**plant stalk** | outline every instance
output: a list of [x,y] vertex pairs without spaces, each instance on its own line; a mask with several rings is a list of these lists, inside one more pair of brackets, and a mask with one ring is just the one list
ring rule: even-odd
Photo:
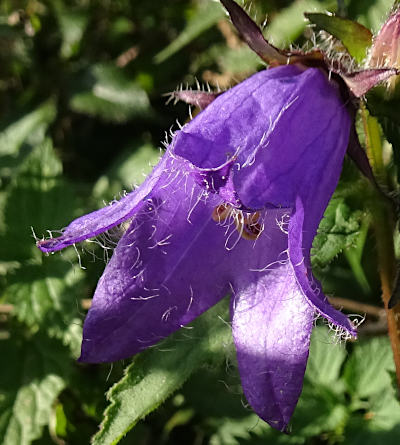
[[[372,198],[369,203],[371,210],[373,226],[376,240],[379,272],[382,292],[382,298],[387,318],[389,336],[393,353],[398,387],[400,392],[400,304],[396,305],[393,309],[388,309],[388,304],[392,295],[396,272],[396,260],[394,248],[395,214],[392,202],[375,188]],[[378,181],[387,191],[389,187],[389,183],[383,159],[382,150],[382,143],[379,125],[375,117],[370,116],[365,106],[361,106],[361,111],[365,135],[365,141],[369,160],[374,173]]]

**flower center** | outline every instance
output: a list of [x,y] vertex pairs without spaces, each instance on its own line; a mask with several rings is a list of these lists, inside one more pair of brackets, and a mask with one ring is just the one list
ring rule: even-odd
[[225,203],[217,206],[213,209],[212,218],[215,222],[220,223],[224,222],[230,218],[232,219],[241,237],[247,240],[256,240],[262,232],[264,227],[260,219],[260,212],[246,213],[231,206],[230,204]]

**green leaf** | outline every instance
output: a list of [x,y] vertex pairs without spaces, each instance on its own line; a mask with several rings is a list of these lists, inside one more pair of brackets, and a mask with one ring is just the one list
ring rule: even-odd
[[354,245],[360,230],[361,212],[357,211],[352,212],[345,203],[343,198],[333,198],[326,209],[324,216],[319,226],[318,233],[313,242],[312,255],[312,263],[313,267],[323,268],[327,265],[344,249]]
[[27,445],[41,436],[43,427],[49,423],[53,403],[66,384],[65,380],[70,371],[68,364],[68,353],[57,342],[49,340],[42,336],[36,336],[28,340],[12,337],[7,340],[0,340],[0,356],[7,359],[7,366],[0,367],[0,442],[4,445]]
[[19,167],[18,174],[7,187],[1,204],[3,216],[3,220],[0,224],[0,256],[3,260],[14,261],[29,260],[33,258],[41,259],[42,255],[35,246],[35,241],[32,235],[32,226],[38,235],[45,234],[48,228],[59,228],[64,226],[72,219],[76,210],[74,196],[71,188],[59,179],[63,167],[55,154],[50,140],[47,140],[35,148]]
[[347,440],[343,443],[350,445],[397,445],[400,434],[400,402],[396,396],[397,390],[388,384],[377,393],[371,396],[364,404],[365,412],[362,417],[356,415],[350,416],[345,435]]
[[158,161],[160,156],[160,151],[150,144],[136,145],[131,146],[118,157],[107,172],[98,179],[93,188],[93,196],[99,201],[116,199],[123,189],[130,191],[135,186],[140,184]]
[[93,444],[98,445],[116,444],[137,422],[155,409],[167,398],[183,384],[189,376],[206,362],[216,362],[224,359],[226,346],[232,344],[230,325],[223,321],[219,316],[227,316],[227,299],[223,301],[194,321],[191,329],[183,328],[158,346],[141,353],[127,369],[124,378],[110,389],[108,396],[111,403],[105,413],[105,417],[100,432],[93,437]]
[[[333,385],[338,385],[338,380],[340,376],[342,366],[347,355],[344,345],[334,343],[334,337],[332,332],[325,327],[316,327],[313,331],[311,339],[310,350],[310,354],[306,371],[306,377],[313,386],[326,386],[335,389]],[[343,391],[342,384],[336,388]]]
[[386,92],[384,87],[374,89],[368,93],[366,102],[369,112],[378,119],[384,134],[387,140],[393,146],[393,158],[397,171],[397,178],[400,182],[400,101],[398,97],[398,92],[391,98],[386,97]]
[[394,371],[394,366],[393,357],[390,345],[387,338],[377,337],[365,342],[359,341],[356,345],[352,354],[346,365],[344,375],[347,386],[351,393],[359,398],[366,398],[373,395],[378,395],[387,388],[391,386],[391,380],[388,371]]
[[319,13],[306,13],[305,15],[310,21],[336,38],[340,40],[354,59],[360,63],[365,59],[368,49],[372,43],[372,34],[370,30],[362,25],[351,20],[340,17]]
[[46,258],[36,247],[31,228],[33,226],[42,235],[49,224],[61,227],[73,218],[75,203],[73,192],[60,178],[62,167],[60,162],[55,154],[50,141],[46,140],[43,144],[36,147],[20,166],[18,173],[6,189],[2,206],[4,220],[0,226],[0,257],[13,267],[7,268],[1,298],[14,305],[13,315],[21,322],[25,323],[32,331],[39,329],[44,330],[51,336],[58,338],[70,346],[74,354],[78,355],[81,337],[81,317],[78,312],[77,302],[82,274],[78,267],[64,261]]
[[122,70],[114,66],[105,64],[100,64],[90,67],[80,80],[81,88],[70,98],[70,107],[77,112],[99,117],[107,121],[119,122],[120,123],[125,122],[134,117],[150,115],[150,103],[146,92],[136,83],[126,76]]
[[214,49],[215,58],[220,66],[222,72],[228,72],[233,74],[238,73],[254,73],[263,62],[251,49],[244,45],[238,48],[233,49],[217,45]]
[[313,437],[327,431],[333,431],[344,422],[348,415],[348,410],[344,396],[345,388],[341,379],[341,370],[347,355],[345,347],[336,343],[332,333],[327,327],[316,327],[313,331],[311,340],[310,353],[305,376],[304,387],[291,423],[294,433],[301,437]]
[[296,40],[303,32],[307,24],[304,18],[304,13],[307,11],[323,11],[336,6],[334,1],[301,0],[294,1],[287,7],[282,9],[278,12],[267,26],[264,33],[267,40],[271,43],[279,47],[285,47]]
[[62,44],[60,50],[61,56],[66,59],[70,58],[78,53],[80,47],[80,43],[88,23],[89,19],[89,14],[85,11],[67,9],[62,1],[56,0],[52,0],[52,1],[62,38]]
[[164,49],[155,56],[155,62],[159,64],[163,62],[176,53],[208,29],[216,24],[217,22],[225,17],[225,12],[220,3],[209,0],[205,1],[199,3],[199,8],[193,15],[182,32]]
[[227,418],[219,419],[219,424],[217,430],[210,438],[209,445],[238,445],[244,441],[251,439],[252,435],[256,435],[260,434],[264,431],[270,428],[261,422],[256,414],[249,414],[239,418]]
[[60,339],[64,345],[69,346],[74,356],[78,356],[82,337],[81,318],[83,317],[79,314],[78,299],[82,287],[78,286],[82,277],[82,272],[78,267],[74,267],[64,261],[57,261],[44,259],[43,264],[37,265],[28,264],[21,267],[19,271],[8,279],[8,285],[5,289],[2,296],[6,302],[14,305],[13,314],[19,321],[24,323],[33,331],[40,329],[47,332],[48,336]]
[[25,157],[29,154],[30,150],[22,150],[24,144],[27,144],[30,148],[34,145],[43,141],[44,135],[48,127],[53,121],[56,115],[56,109],[53,101],[47,101],[33,111],[25,115],[5,128],[1,129],[0,134],[0,176],[9,176],[13,170],[18,167]]

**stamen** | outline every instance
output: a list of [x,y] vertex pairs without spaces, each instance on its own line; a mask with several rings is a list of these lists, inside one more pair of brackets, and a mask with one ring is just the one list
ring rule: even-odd
[[212,218],[214,222],[221,223],[231,217],[240,236],[245,239],[255,241],[260,235],[265,227],[260,222],[260,212],[245,214],[240,210],[233,208],[230,204],[224,203],[215,207],[212,213]]
[[212,218],[215,222],[219,223],[226,220],[230,215],[232,211],[232,207],[229,204],[225,203],[219,205],[215,207],[212,213]]

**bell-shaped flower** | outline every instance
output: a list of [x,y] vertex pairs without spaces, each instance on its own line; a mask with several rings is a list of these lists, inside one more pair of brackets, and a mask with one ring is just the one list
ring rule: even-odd
[[321,218],[338,181],[349,138],[351,120],[338,87],[322,69],[288,65],[261,71],[213,100],[198,116],[176,133],[164,156],[143,184],[118,202],[73,221],[59,238],[38,241],[38,247],[44,252],[53,252],[95,236],[118,225],[123,233],[99,282],[84,325],[84,335],[80,360],[87,362],[108,362],[129,357],[156,343],[188,323],[229,294],[231,298],[232,328],[243,389],[247,399],[257,414],[275,428],[285,430],[300,395],[308,354],[310,335],[316,316],[320,315],[352,337],[356,332],[348,318],[329,304],[311,270],[310,249]]

